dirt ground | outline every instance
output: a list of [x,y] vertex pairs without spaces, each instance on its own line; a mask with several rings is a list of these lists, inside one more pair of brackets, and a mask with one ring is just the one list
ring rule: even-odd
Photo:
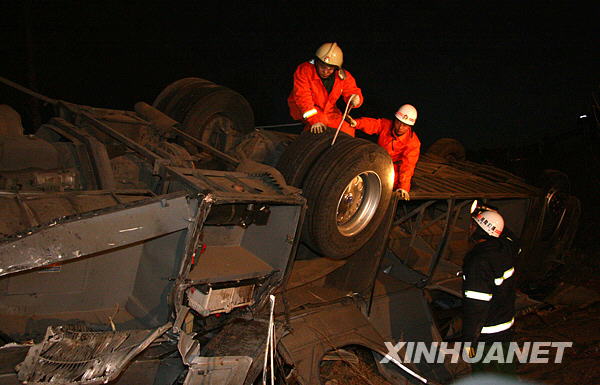
[[378,372],[372,356],[367,350],[349,348],[348,351],[355,354],[358,359],[355,363],[351,360],[323,361],[321,367],[321,380],[324,385],[389,385],[391,384],[382,376]]
[[[559,273],[560,282],[544,301],[554,304],[520,318],[517,329],[517,341],[573,341],[573,348],[566,349],[562,363],[536,364],[523,364],[518,367],[518,376],[538,384],[600,384],[600,263],[600,244],[597,232],[588,232],[580,236],[576,245],[567,255],[563,269]],[[586,220],[579,225],[586,226]]]
[[533,313],[521,319],[517,335],[517,341],[573,341],[573,347],[566,349],[562,363],[534,364],[519,364],[518,373],[520,377],[536,384],[600,384],[600,302],[595,304],[581,308],[572,306],[557,308],[546,311]]

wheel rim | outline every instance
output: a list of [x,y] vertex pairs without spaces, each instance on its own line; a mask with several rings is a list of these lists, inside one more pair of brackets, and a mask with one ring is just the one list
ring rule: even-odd
[[224,152],[229,151],[233,145],[233,139],[237,136],[239,136],[239,132],[235,128],[234,122],[226,116],[219,114],[215,114],[208,119],[203,126],[201,140],[206,143]]
[[546,204],[545,215],[544,221],[548,224],[543,227],[545,227],[541,237],[544,240],[554,239],[561,228],[566,212],[566,204],[565,206],[566,198],[564,192],[552,188],[546,195]]
[[377,210],[381,196],[382,188],[382,184],[378,175],[372,171],[366,171],[356,176],[347,184],[338,201],[336,216],[336,220],[338,231],[345,236],[351,236],[357,234],[367,226]]

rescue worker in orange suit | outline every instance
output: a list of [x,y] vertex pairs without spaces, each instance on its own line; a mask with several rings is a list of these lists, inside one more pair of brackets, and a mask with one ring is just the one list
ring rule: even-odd
[[357,129],[371,135],[375,134],[378,135],[378,144],[387,150],[393,161],[395,174],[394,189],[401,193],[401,199],[410,200],[410,193],[411,181],[420,152],[420,141],[413,129],[415,123],[417,118],[417,109],[409,103],[401,106],[395,114],[395,119],[392,120],[383,118],[382,119],[366,118],[349,119],[352,125]]
[[478,348],[478,342],[484,342],[483,352],[477,355],[477,360],[472,366],[473,371],[491,371],[515,374],[515,364],[498,362],[482,363],[493,342],[502,343],[505,353],[514,335],[515,300],[516,296],[516,281],[514,275],[515,260],[519,249],[516,241],[509,236],[510,232],[504,229],[504,218],[494,209],[472,207],[470,237],[475,246],[465,255],[463,266],[463,319],[462,338],[465,343],[470,342],[471,346],[465,348],[467,354],[473,359]]
[[[354,77],[347,71],[342,69],[343,53],[339,46],[334,42],[322,44],[317,50],[313,60],[300,64],[295,71],[293,88],[288,98],[288,104],[291,116],[296,120],[301,120],[305,122],[305,129],[317,134],[326,131],[327,127],[338,128],[343,115],[336,105],[341,95],[345,103],[350,102],[351,106],[355,108],[360,106],[363,101],[362,91],[357,86]],[[344,120],[340,130],[354,137],[355,130]]]

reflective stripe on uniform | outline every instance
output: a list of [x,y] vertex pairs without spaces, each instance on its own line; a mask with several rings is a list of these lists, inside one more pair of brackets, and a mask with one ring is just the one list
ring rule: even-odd
[[510,321],[500,324],[492,326],[487,326],[482,328],[481,333],[484,334],[491,334],[501,332],[506,330],[510,328],[514,323],[514,316]]
[[494,282],[496,286],[500,286],[504,281],[504,280],[509,278],[513,275],[515,270],[514,267],[511,267],[511,268],[505,271],[501,277],[494,279]]
[[490,301],[492,298],[492,294],[474,291],[468,290],[467,289],[464,293],[465,297],[478,300],[486,301]]
[[307,111],[303,113],[303,119],[307,119],[312,116],[318,113],[317,109],[315,108],[312,109]]

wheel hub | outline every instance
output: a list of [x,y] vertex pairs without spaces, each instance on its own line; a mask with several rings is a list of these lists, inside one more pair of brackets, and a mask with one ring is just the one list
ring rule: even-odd
[[212,146],[220,150],[225,152],[229,151],[233,143],[232,139],[234,135],[240,135],[235,129],[234,122],[224,115],[216,114],[209,119],[204,125],[202,133],[202,140]]
[[371,171],[366,171],[356,176],[347,184],[340,197],[338,203],[336,215],[336,220],[338,229],[343,236],[351,236],[356,234],[366,227],[372,218],[376,211],[381,197],[382,187],[381,181],[376,173]]

